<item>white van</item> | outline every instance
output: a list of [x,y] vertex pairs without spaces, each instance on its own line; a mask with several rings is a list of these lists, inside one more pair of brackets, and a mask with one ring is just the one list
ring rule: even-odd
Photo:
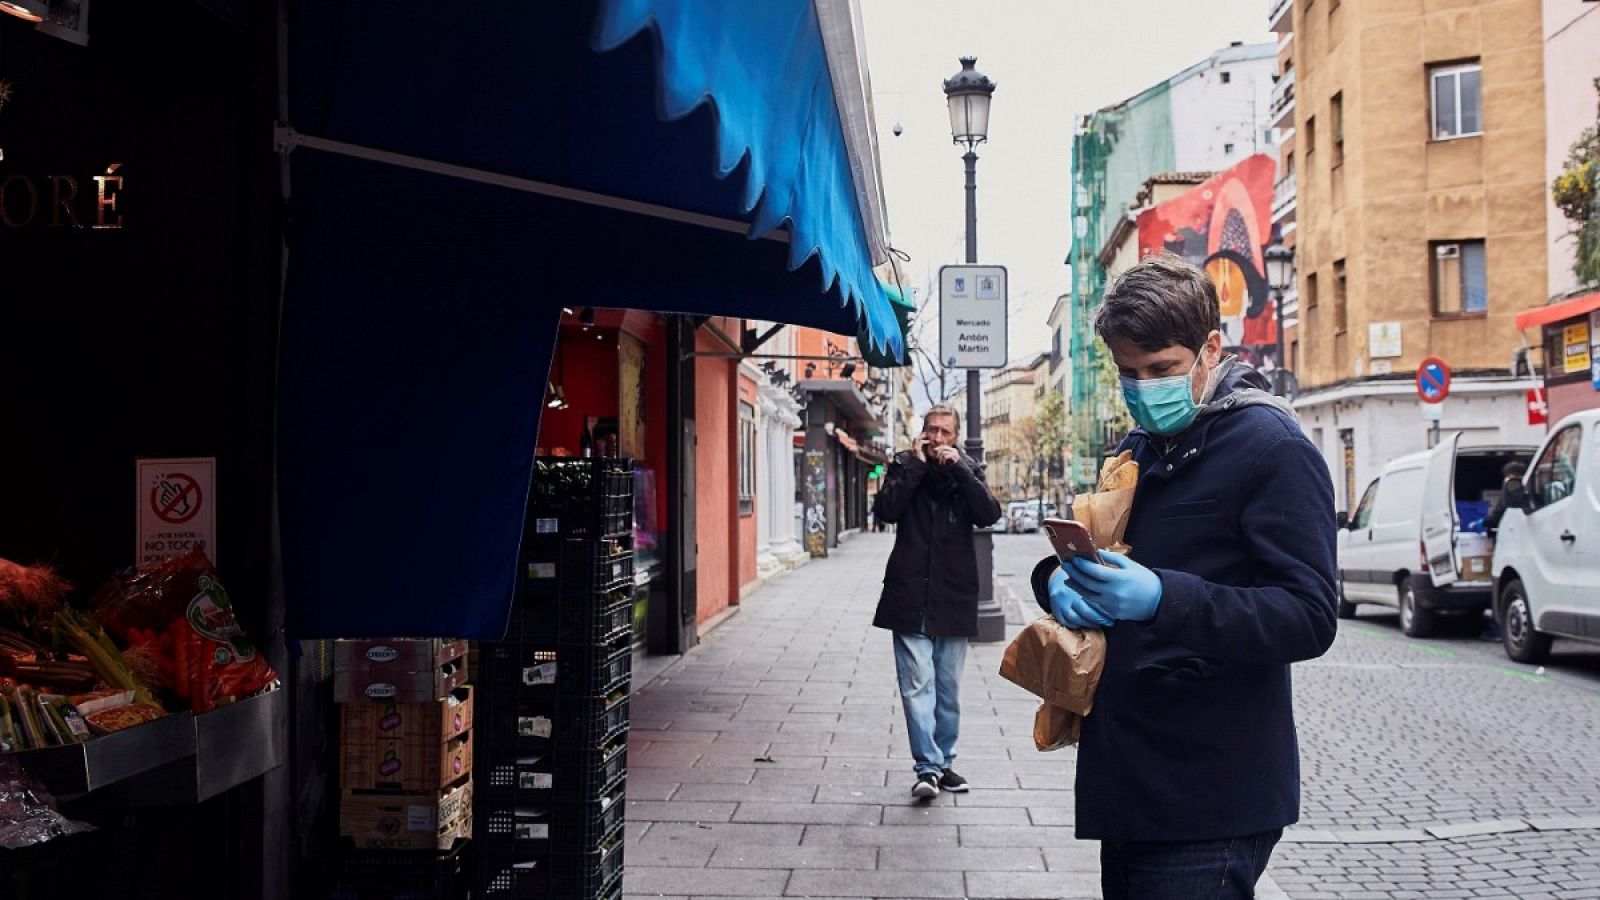
[[1440,615],[1480,615],[1489,608],[1494,585],[1489,560],[1493,548],[1482,523],[1501,490],[1503,466],[1514,460],[1526,462],[1532,456],[1532,447],[1510,446],[1459,448],[1460,433],[1447,436],[1432,450],[1400,457],[1389,463],[1368,487],[1353,515],[1341,517],[1337,548],[1340,588],[1339,617],[1352,618],[1361,603],[1398,607],[1402,632],[1420,638],[1435,632]]
[[1539,663],[1548,656],[1552,635],[1600,643],[1600,409],[1571,414],[1556,425],[1540,447],[1524,479],[1528,504],[1523,509],[1509,508],[1501,522],[1493,560],[1496,613],[1502,624],[1503,641],[1508,657],[1519,662]]

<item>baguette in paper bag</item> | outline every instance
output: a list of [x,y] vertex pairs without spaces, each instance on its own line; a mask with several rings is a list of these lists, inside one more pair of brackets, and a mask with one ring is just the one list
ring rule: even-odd
[[1130,550],[1123,540],[1131,513],[1139,475],[1139,464],[1132,460],[1132,451],[1123,451],[1119,456],[1107,458],[1102,466],[1099,485],[1095,491],[1075,497],[1072,504],[1073,518],[1088,529],[1097,547],[1125,554]]

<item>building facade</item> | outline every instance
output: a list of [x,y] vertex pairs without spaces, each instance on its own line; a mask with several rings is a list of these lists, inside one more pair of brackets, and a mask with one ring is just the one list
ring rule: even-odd
[[1028,442],[1027,425],[1033,417],[1038,399],[1047,388],[1049,354],[1040,354],[1032,358],[1013,363],[995,373],[984,389],[984,423],[983,434],[988,485],[1002,502],[1026,498],[1036,493],[1035,452]]
[[1543,122],[1544,82],[1540,0],[1485,0],[1448,4],[1293,1],[1272,24],[1289,38],[1291,64],[1278,82],[1292,87],[1295,245],[1300,314],[1298,378],[1303,392],[1295,404],[1334,475],[1340,509],[1352,509],[1357,493],[1393,455],[1427,447],[1432,429],[1410,383],[1424,358],[1443,358],[1456,372],[1452,397],[1441,405],[1441,429],[1465,431],[1465,443],[1531,443],[1540,432],[1528,424],[1526,393],[1533,382],[1508,374],[1512,351],[1521,343],[1513,324],[1518,312],[1545,302],[1548,247]]
[[1128,99],[1081,118],[1074,136],[1072,168],[1073,196],[1073,244],[1067,260],[1071,267],[1070,338],[1067,349],[1071,362],[1071,414],[1075,435],[1071,477],[1080,489],[1092,485],[1104,447],[1099,435],[1104,391],[1097,373],[1105,364],[1092,328],[1092,314],[1102,298],[1108,274],[1098,257],[1128,213],[1145,181],[1159,173],[1219,171],[1271,147],[1268,124],[1278,48],[1273,44],[1234,43],[1202,61]]
[[[1600,3],[1595,0],[1543,0],[1545,151],[1545,184],[1552,182],[1562,170],[1571,147],[1585,128],[1600,127],[1600,20]],[[1547,205],[1546,226],[1548,241],[1548,296],[1553,300],[1598,287],[1582,284],[1574,271],[1575,242],[1572,223],[1551,203]]]

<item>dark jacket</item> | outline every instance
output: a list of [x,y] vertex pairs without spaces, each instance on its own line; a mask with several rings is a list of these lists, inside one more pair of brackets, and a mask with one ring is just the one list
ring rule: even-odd
[[[1141,467],[1126,541],[1134,559],[1160,575],[1163,591],[1156,617],[1149,623],[1120,622],[1105,630],[1108,654],[1092,712],[1083,723],[1076,782],[1076,834],[1083,839],[1173,841],[1219,839],[1281,828],[1298,820],[1300,770],[1288,664],[1321,656],[1332,643],[1336,631],[1335,536],[1332,482],[1325,463],[1280,401],[1264,393],[1265,378],[1242,364],[1227,364],[1214,399],[1188,429],[1171,439],[1136,430],[1123,441]],[[1047,582],[1057,563],[1053,557],[1036,566],[1032,583],[1040,605],[1049,610]]]
[[897,524],[895,545],[886,568],[883,590],[874,619],[875,626],[903,633],[918,633],[936,637],[972,637],[977,634],[978,570],[972,534],[974,527],[986,527],[1001,518],[1000,505],[984,484],[983,467],[963,453],[958,464],[940,465],[918,459],[913,452],[900,452],[891,463],[873,505],[877,520]]
[[1496,535],[1504,514],[1511,508],[1527,509],[1526,493],[1521,479],[1507,479],[1503,482],[1501,495],[1494,503],[1484,521],[1486,531],[1491,537]]

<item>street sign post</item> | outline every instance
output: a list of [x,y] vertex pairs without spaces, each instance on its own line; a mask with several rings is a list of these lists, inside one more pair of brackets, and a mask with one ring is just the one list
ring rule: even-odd
[[947,265],[940,269],[940,359],[947,369],[1004,368],[1008,359],[1007,308],[1007,272],[1004,266],[966,265]]

